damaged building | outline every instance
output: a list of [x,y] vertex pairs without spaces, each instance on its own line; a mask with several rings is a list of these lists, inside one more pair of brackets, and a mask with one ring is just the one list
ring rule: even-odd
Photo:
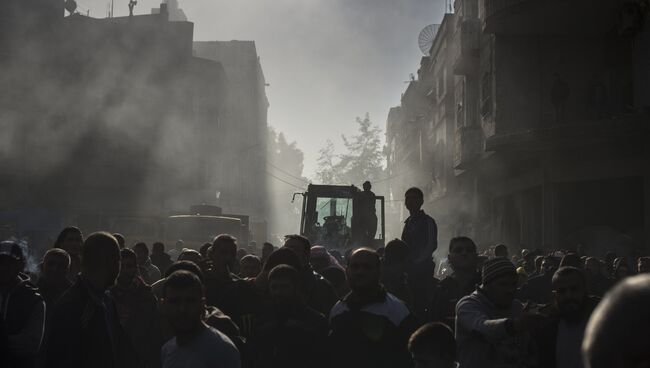
[[454,12],[445,15],[416,76],[402,95],[401,105],[390,110],[386,129],[390,195],[398,200],[409,186],[418,185],[425,190],[425,210],[433,215],[439,223],[442,248],[451,237],[463,234],[474,237],[483,247],[504,242],[514,250],[521,248],[539,249],[589,247],[598,252],[619,247],[625,250],[643,248],[650,244],[650,159],[648,146],[650,107],[650,31],[646,19],[648,10],[644,3],[612,0],[593,2],[578,1],[572,2],[473,0],[455,0]]

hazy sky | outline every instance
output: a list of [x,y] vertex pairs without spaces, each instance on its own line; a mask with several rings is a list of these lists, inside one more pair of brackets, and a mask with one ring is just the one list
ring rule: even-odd
[[[305,154],[305,176],[312,177],[316,168],[318,152],[328,138],[339,144],[341,134],[354,134],[356,127],[355,118],[369,112],[372,121],[384,129],[389,108],[398,104],[410,74],[417,70],[421,55],[417,43],[418,32],[426,25],[441,22],[445,0],[179,0],[180,6],[194,24],[195,40],[255,40],[269,87],[266,92],[270,101],[269,123],[298,144]],[[82,10],[89,9],[93,17],[105,17],[108,0],[76,0]],[[159,6],[160,0],[139,0],[134,14],[149,13],[151,8]],[[128,14],[128,0],[115,0],[115,16]]]

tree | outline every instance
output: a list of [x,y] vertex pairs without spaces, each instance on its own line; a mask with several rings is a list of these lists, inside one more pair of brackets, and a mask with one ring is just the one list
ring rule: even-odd
[[381,129],[371,123],[368,112],[363,119],[357,117],[356,121],[358,125],[358,134],[348,137],[342,134],[342,140],[346,151],[341,154],[335,154],[334,144],[328,140],[325,147],[319,151],[317,178],[324,184],[352,184],[359,185],[367,180],[372,182],[380,179],[383,175],[383,148],[381,142]]
[[300,224],[300,202],[290,203],[293,192],[300,192],[308,185],[308,180],[303,177],[304,155],[295,142],[289,143],[283,133],[277,133],[272,127],[268,127],[267,154],[267,168],[271,209],[270,225],[273,230],[279,234],[295,233]]

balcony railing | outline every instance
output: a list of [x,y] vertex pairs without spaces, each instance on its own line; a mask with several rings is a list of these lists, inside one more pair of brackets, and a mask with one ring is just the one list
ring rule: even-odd
[[480,126],[468,126],[457,129],[455,137],[454,160],[454,167],[457,169],[464,169],[470,164],[476,161],[481,155],[483,151],[483,133]]

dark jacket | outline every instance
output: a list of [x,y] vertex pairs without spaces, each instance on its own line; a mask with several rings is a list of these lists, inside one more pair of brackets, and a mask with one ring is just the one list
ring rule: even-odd
[[336,292],[331,284],[320,275],[314,271],[311,267],[307,267],[302,273],[301,279],[302,283],[301,287],[304,292],[305,299],[307,306],[324,315],[328,315],[333,306],[337,303],[338,299]]
[[[556,368],[556,354],[558,329],[561,319],[561,317],[555,308],[552,308],[547,320],[542,327],[535,335],[535,341],[539,354],[540,366],[544,368]],[[590,296],[587,300],[583,307],[582,314],[581,323],[586,324],[592,313],[600,301],[601,298]]]
[[254,330],[254,334],[249,341],[252,356],[251,367],[256,368],[301,368],[308,367],[315,368],[328,366],[328,358],[326,341],[328,329],[327,320],[323,315],[314,310],[303,305],[298,304],[290,308],[271,307],[257,319]]
[[55,309],[51,331],[46,348],[45,366],[53,368],[65,367],[70,368],[110,368],[135,367],[139,366],[134,350],[119,322],[118,315],[114,302],[108,293],[92,289],[80,276],[72,287],[63,295]]
[[243,280],[232,274],[227,277],[225,277],[209,272],[206,275],[206,304],[218,308],[236,323],[243,337],[251,336],[252,324],[253,316],[259,312],[262,306],[260,296],[251,280]]
[[163,278],[167,270],[173,263],[172,259],[171,261],[171,257],[168,253],[162,252],[164,253],[152,253],[150,256],[151,261],[160,271]]
[[342,301],[338,302],[332,310],[330,316],[330,336],[329,340],[331,351],[337,353],[338,360],[333,361],[331,366],[339,368],[386,368],[403,367],[407,368],[412,366],[411,358],[407,350],[407,343],[411,334],[418,326],[417,320],[410,312],[405,304],[382,288],[373,298],[363,299],[352,292]]
[[464,288],[459,283],[453,274],[443,279],[435,286],[430,300],[427,307],[427,321],[440,322],[444,323],[453,330],[455,329],[456,306],[459,300],[465,296],[469,295],[476,290],[476,286],[481,283],[481,274],[476,272],[471,283]]
[[110,289],[110,294],[115,302],[119,319],[130,341],[138,355],[138,359],[147,367],[161,367],[160,350],[165,341],[161,337],[161,329],[158,316],[158,302],[152,291],[151,287],[145,283],[138,277],[128,284],[119,283]]
[[549,304],[552,300],[552,278],[555,271],[548,271],[544,274],[530,278],[522,287],[519,291],[517,298],[523,302],[530,301],[539,304]]
[[35,287],[22,274],[17,284],[7,293],[2,295],[0,309],[0,366],[13,368],[28,367],[34,367],[37,360],[38,353],[43,336],[45,316],[45,303]]

